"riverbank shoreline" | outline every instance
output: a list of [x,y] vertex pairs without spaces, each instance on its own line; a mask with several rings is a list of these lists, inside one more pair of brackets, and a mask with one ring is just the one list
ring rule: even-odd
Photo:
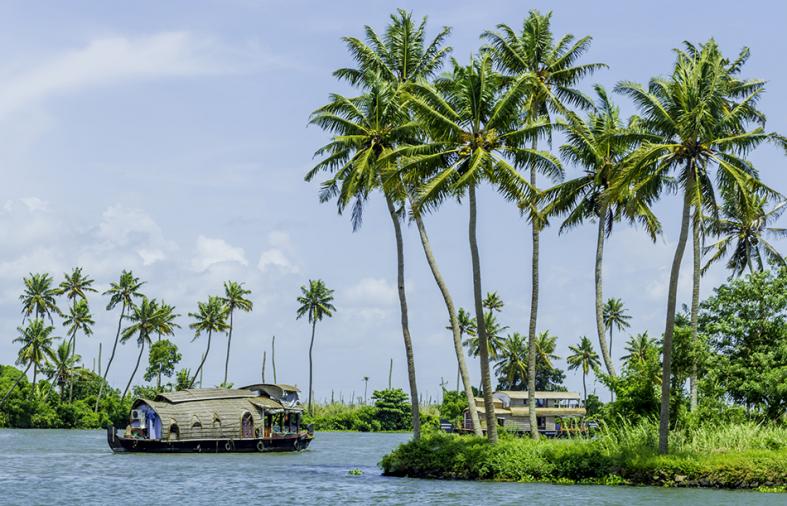
[[781,493],[787,492],[787,448],[771,449],[749,449],[740,451],[678,452],[668,455],[660,455],[648,448],[610,448],[606,439],[546,440],[534,441],[524,438],[503,438],[495,446],[478,437],[441,434],[430,434],[417,441],[406,442],[384,457],[380,463],[384,475],[424,479],[592,485],[652,486],[678,488],[708,488]]

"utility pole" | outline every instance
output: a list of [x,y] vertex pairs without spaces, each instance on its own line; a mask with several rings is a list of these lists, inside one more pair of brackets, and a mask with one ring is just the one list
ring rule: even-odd
[[265,377],[266,361],[266,351],[263,352],[262,365],[262,370],[261,374],[262,384],[266,383]]
[[275,385],[277,382],[277,378],[275,360],[275,334],[272,339],[272,359],[273,379]]
[[102,377],[102,344],[103,343],[99,342],[98,363],[98,375]]

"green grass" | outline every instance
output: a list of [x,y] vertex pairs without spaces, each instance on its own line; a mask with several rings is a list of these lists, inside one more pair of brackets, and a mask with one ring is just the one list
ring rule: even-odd
[[695,486],[729,488],[760,488],[764,491],[783,492],[787,481],[787,430],[783,428],[758,426],[754,424],[701,428],[690,430],[676,430],[671,437],[671,455],[658,455],[656,450],[657,432],[654,424],[644,423],[605,430],[593,439],[583,438],[533,441],[528,438],[503,437],[497,445],[490,445],[483,438],[435,433],[404,444],[382,459],[381,466],[387,475],[425,478],[567,483],[629,484],[671,486]]

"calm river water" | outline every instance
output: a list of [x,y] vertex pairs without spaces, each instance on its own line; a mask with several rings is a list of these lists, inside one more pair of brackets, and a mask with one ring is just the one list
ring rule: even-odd
[[[385,453],[409,437],[404,434],[319,433],[308,451],[298,454],[154,455],[132,454],[113,455],[107,446],[104,431],[0,430],[0,505],[97,504],[128,505],[169,504],[249,505],[264,504],[445,504],[612,505],[667,504],[671,506],[706,504],[714,505],[785,504],[785,496],[729,491],[502,483],[449,482],[381,477],[377,463]],[[363,470],[362,476],[350,476],[347,471],[356,468]]]

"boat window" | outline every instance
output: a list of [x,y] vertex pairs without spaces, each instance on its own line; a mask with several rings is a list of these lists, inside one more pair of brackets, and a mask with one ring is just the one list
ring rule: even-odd
[[215,429],[220,429],[221,427],[221,420],[218,414],[214,413],[213,422],[212,422],[214,430]]
[[196,415],[192,417],[192,422],[191,429],[194,430],[201,430],[202,426],[201,422],[197,416]]
[[172,440],[178,440],[179,438],[179,429],[178,424],[174,423],[170,425],[169,432],[169,439]]

